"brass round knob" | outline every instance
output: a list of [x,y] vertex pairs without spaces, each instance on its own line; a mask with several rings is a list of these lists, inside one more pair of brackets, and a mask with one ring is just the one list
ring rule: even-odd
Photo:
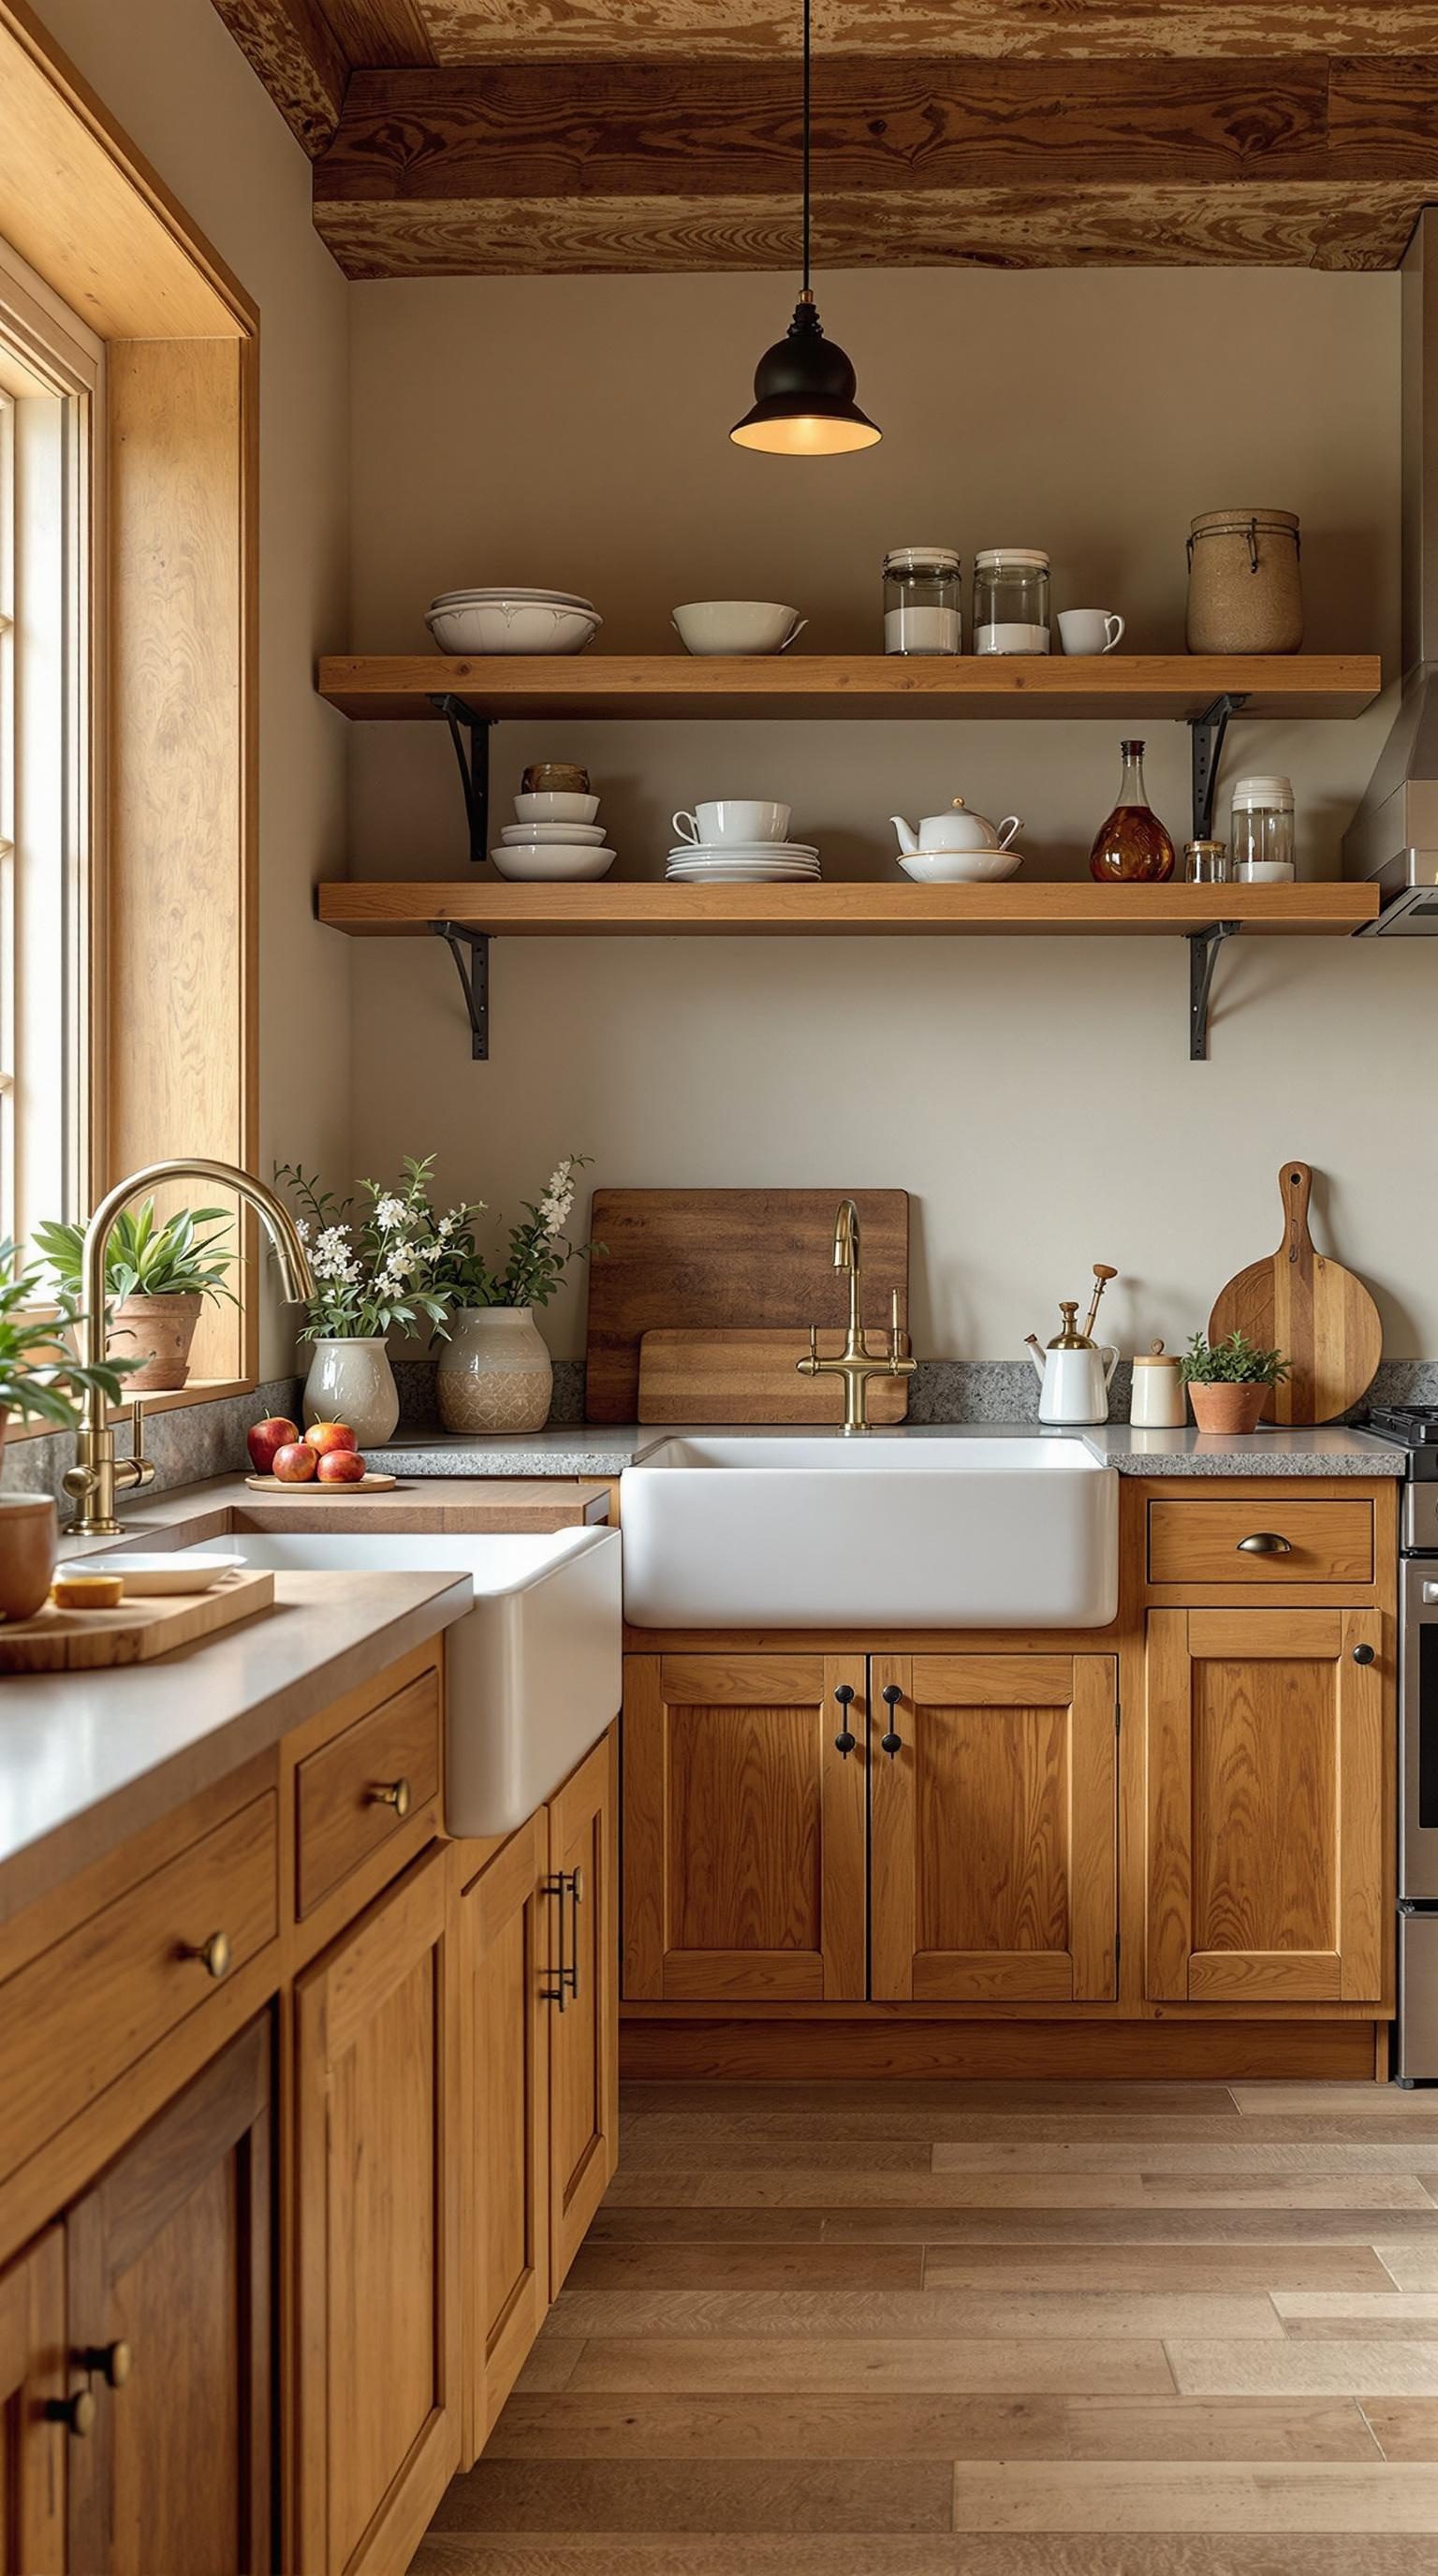
[[128,2341],[122,2338],[108,2345],[87,2351],[83,2357],[85,2367],[99,2373],[110,2387],[117,2389],[127,2385],[133,2366],[133,2353]]
[[412,1787],[408,1777],[403,1775],[393,1782],[377,1784],[372,1791],[373,1802],[385,1804],[393,1808],[397,1817],[402,1820],[409,1815],[412,1803]]
[[78,2439],[88,2438],[93,2429],[96,2417],[96,2400],[88,2385],[64,2399],[53,2399],[47,2402],[44,2412],[47,2420],[64,2424],[71,2436]]
[[573,1896],[576,1907],[583,1902],[585,1893],[583,1869],[576,1868],[572,1875]]
[[186,1957],[200,1961],[213,1979],[218,1980],[225,1976],[231,1963],[231,1947],[229,1937],[223,1930],[217,1930],[198,1946],[188,1948],[182,1953]]

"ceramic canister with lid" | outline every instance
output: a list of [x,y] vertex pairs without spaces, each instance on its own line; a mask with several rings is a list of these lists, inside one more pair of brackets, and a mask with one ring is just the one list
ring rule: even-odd
[[1184,1427],[1187,1419],[1184,1392],[1177,1359],[1165,1352],[1162,1340],[1157,1340],[1147,1354],[1136,1354],[1133,1363],[1130,1420],[1135,1427],[1175,1429]]
[[1290,779],[1275,775],[1254,775],[1236,780],[1233,790],[1230,833],[1231,871],[1234,881],[1250,883],[1290,883],[1295,877],[1294,842],[1294,796]]
[[889,551],[884,560],[884,648],[886,654],[929,656],[960,654],[962,650],[961,557],[950,548],[913,546]]
[[1188,544],[1187,644],[1189,652],[1203,655],[1296,653],[1304,639],[1298,515],[1274,509],[1210,511],[1192,520]]
[[1050,649],[1050,559],[1045,551],[1019,548],[996,548],[982,551],[975,556],[973,615],[974,651],[979,654],[1018,655],[1046,655]]

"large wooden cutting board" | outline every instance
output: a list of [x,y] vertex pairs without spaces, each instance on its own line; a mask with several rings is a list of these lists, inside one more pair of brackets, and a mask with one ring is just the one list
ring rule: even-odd
[[[812,1378],[799,1374],[796,1364],[808,1351],[808,1332],[793,1326],[765,1329],[646,1332],[641,1343],[637,1421],[643,1426],[834,1425],[843,1421],[843,1382],[835,1376]],[[881,1426],[905,1419],[909,1379],[876,1375],[867,1381],[868,1419]],[[843,1347],[844,1331],[834,1327],[819,1334],[820,1357],[835,1357]],[[870,1347],[876,1354],[887,1347],[887,1331],[870,1334]]]
[[627,1422],[637,1420],[641,1338],[649,1330],[843,1325],[847,1312],[847,1276],[832,1267],[834,1223],[839,1200],[853,1196],[861,1221],[865,1322],[876,1339],[889,1325],[891,1291],[899,1291],[901,1327],[907,1329],[908,1193],[898,1190],[847,1190],[842,1185],[820,1189],[599,1189],[593,1195],[591,1233],[608,1248],[589,1262],[586,1415],[590,1421]]
[[274,1575],[269,1571],[243,1569],[227,1574],[204,1593],[138,1597],[107,1610],[67,1611],[48,1604],[28,1620],[0,1626],[0,1674],[83,1670],[142,1662],[194,1643],[273,1605]]
[[1239,1330],[1260,1347],[1278,1347],[1292,1362],[1290,1377],[1270,1394],[1263,1418],[1287,1425],[1333,1421],[1363,1396],[1376,1374],[1382,1355],[1381,1323],[1373,1298],[1359,1278],[1314,1248],[1308,1222],[1313,1174],[1308,1165],[1290,1160],[1281,1167],[1278,1178],[1285,1223],[1284,1241],[1269,1259],[1250,1265],[1221,1290],[1209,1320],[1210,1343]]

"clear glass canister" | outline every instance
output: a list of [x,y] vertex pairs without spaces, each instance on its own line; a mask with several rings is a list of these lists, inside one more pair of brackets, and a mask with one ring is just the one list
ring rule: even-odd
[[1238,779],[1233,788],[1230,839],[1232,876],[1238,882],[1287,882],[1295,878],[1294,801],[1291,780],[1280,776],[1255,776]]
[[1047,654],[1050,649],[1050,559],[1044,551],[1022,549],[996,549],[981,551],[975,558],[973,620],[975,653],[1023,655]]
[[959,554],[946,548],[914,546],[890,551],[883,562],[885,654],[932,656],[962,653],[961,567]]

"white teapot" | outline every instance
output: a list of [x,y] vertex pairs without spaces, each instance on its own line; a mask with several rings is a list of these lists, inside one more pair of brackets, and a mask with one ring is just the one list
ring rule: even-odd
[[1005,817],[997,828],[985,818],[968,810],[962,797],[956,797],[948,811],[921,819],[917,835],[902,817],[891,816],[902,856],[1007,850],[1023,822],[1016,814]]

